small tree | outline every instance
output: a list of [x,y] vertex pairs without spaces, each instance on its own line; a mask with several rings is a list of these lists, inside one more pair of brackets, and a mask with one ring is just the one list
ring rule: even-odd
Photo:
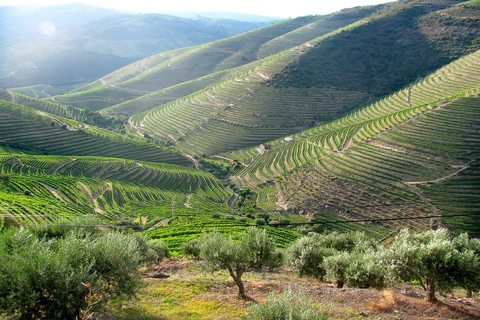
[[[249,299],[245,293],[245,287],[242,278],[243,274],[250,268],[264,265],[271,254],[267,252],[276,248],[269,245],[265,245],[262,231],[252,228],[253,230],[248,230],[243,234],[239,236],[239,240],[234,240],[231,236],[227,236],[220,234],[215,231],[206,235],[201,238],[201,251],[200,255],[204,260],[204,265],[207,270],[214,271],[227,270],[238,288],[238,296],[243,299]],[[261,241],[246,241],[249,234],[254,236],[255,239],[261,239]]]
[[337,288],[343,288],[346,278],[346,271],[351,263],[352,256],[349,252],[343,251],[341,252],[337,252],[334,254],[325,258],[323,265],[326,271],[326,275],[328,279],[335,281]]
[[266,265],[264,264],[273,264],[274,260],[279,256],[275,256],[276,246],[274,240],[267,235],[266,229],[248,228],[245,232],[240,235],[239,239],[244,247],[249,269],[250,268],[260,269]]
[[436,294],[437,289],[446,291],[452,289],[456,283],[456,275],[461,266],[459,252],[454,247],[451,237],[446,229],[430,230],[426,232],[418,234],[412,234],[406,229],[402,229],[389,249],[384,262],[389,266],[395,278],[401,280],[406,281],[417,280],[427,294],[426,300],[433,303],[437,301]]
[[323,247],[321,243],[321,236],[317,234],[311,234],[311,235],[298,239],[287,248],[285,253],[286,264],[293,269],[294,272],[301,276],[310,276],[322,280],[326,274],[326,271],[323,264],[325,258],[335,253],[335,251],[329,248]]
[[379,263],[383,258],[386,250],[380,247],[376,249],[372,248],[360,253],[358,252],[351,253],[351,257],[349,266],[345,271],[345,284],[350,287],[384,289],[389,284],[389,280],[385,271],[385,267]]

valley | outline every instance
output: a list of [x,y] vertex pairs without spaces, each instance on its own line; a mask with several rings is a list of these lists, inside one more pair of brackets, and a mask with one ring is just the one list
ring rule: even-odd
[[[412,0],[346,9],[327,15],[299,17],[266,24],[240,32],[217,39],[203,33],[200,43],[173,44],[164,50],[156,48],[111,70],[100,70],[97,79],[67,87],[61,85],[63,74],[58,73],[58,83],[40,82],[0,89],[0,231],[26,226],[61,226],[76,219],[99,219],[102,227],[139,233],[149,241],[162,240],[174,257],[167,261],[181,285],[205,295],[205,304],[213,303],[212,288],[228,292],[232,290],[218,274],[200,286],[198,261],[184,258],[183,245],[210,232],[236,237],[253,227],[263,230],[282,251],[306,235],[357,232],[388,248],[405,227],[415,234],[446,227],[453,235],[468,233],[472,239],[480,236],[480,2]],[[251,272],[248,286],[265,302],[266,287],[286,290],[281,279],[292,270],[285,269],[277,273]],[[370,302],[389,294],[395,301],[384,311],[362,304],[362,313],[377,313],[379,318],[393,319],[397,304],[411,308],[414,303],[397,289],[376,295],[368,292]],[[149,313],[147,305],[133,306],[127,302],[115,316],[130,320],[139,315],[147,319],[163,319],[171,309]],[[225,298],[218,318],[245,318],[248,305]],[[123,30],[123,23],[142,24],[155,17],[126,17],[110,20],[110,25]],[[304,282],[311,290],[330,290],[320,281],[295,278],[294,283]],[[440,308],[423,313],[443,320],[453,315]],[[149,295],[160,282],[144,280],[141,295]],[[89,29],[74,28],[57,35],[66,38]],[[118,42],[114,51],[135,53],[131,46]],[[329,312],[340,319],[363,315],[356,311],[354,316],[344,312]],[[187,21],[165,18],[181,30]],[[151,41],[147,39],[134,50],[146,50]],[[108,22],[110,18],[102,18],[89,28]],[[416,319],[410,309],[404,319]],[[347,308],[338,301],[331,301],[338,308]],[[200,309],[198,319],[208,318]],[[239,313],[225,311],[225,305]],[[134,39],[137,29],[129,29]],[[479,309],[465,311],[474,315]],[[163,285],[172,286],[172,278]],[[338,299],[347,299],[339,292]]]

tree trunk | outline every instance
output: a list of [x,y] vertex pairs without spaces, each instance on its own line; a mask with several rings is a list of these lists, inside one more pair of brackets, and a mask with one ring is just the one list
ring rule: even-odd
[[466,297],[468,298],[472,298],[473,294],[471,289],[467,288],[466,293]]
[[427,293],[426,300],[431,303],[437,303],[438,301],[435,295],[435,285],[434,283],[430,284],[427,283]]
[[344,286],[344,281],[339,279],[337,280],[336,281],[336,287],[339,288],[343,288]]
[[248,298],[245,294],[245,287],[241,277],[243,274],[243,270],[236,270],[236,272],[235,272],[230,268],[228,268],[230,275],[234,281],[237,286],[239,291],[238,296],[239,297],[243,299],[248,299]]

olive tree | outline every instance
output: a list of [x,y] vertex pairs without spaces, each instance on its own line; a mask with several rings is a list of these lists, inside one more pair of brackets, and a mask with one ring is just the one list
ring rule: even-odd
[[132,236],[116,232],[106,232],[97,234],[72,232],[57,238],[38,237],[28,229],[15,230],[11,229],[0,235],[0,314],[12,315],[24,319],[76,319],[89,305],[88,297],[95,296],[96,307],[107,301],[108,297],[133,294],[140,279],[137,268],[141,259],[136,241]]
[[427,294],[426,299],[430,302],[437,302],[436,293],[439,289],[445,291],[452,289],[457,283],[456,275],[461,267],[461,256],[455,248],[453,244],[452,238],[446,229],[430,230],[426,232],[415,234],[410,232],[406,229],[402,229],[390,247],[385,257],[384,264],[389,267],[392,274],[395,279],[405,281],[417,280]]
[[327,248],[322,245],[321,236],[318,234],[312,234],[298,239],[287,248],[285,254],[286,265],[290,267],[294,272],[301,276],[310,276],[323,281],[326,271],[323,264],[325,258],[334,254],[334,250],[330,248]]
[[459,258],[460,266],[457,270],[456,277],[457,285],[463,288],[467,291],[467,296],[471,297],[473,292],[477,292],[480,291],[480,239],[475,238],[469,239],[468,234],[462,233],[458,237],[454,238],[453,243],[455,249],[459,251],[460,259]]
[[194,258],[198,258],[200,257],[201,247],[201,243],[199,239],[193,239],[182,244],[182,252],[184,255],[191,256]]
[[271,238],[270,240],[263,231],[255,228],[248,229],[236,239],[216,232],[216,231],[206,234],[200,239],[201,243],[201,250],[200,255],[207,270],[214,271],[227,270],[229,274],[238,288],[238,296],[243,299],[248,299],[245,293],[245,287],[242,278],[243,274],[249,269],[258,268],[268,263],[269,258],[276,255],[273,254],[275,247]]

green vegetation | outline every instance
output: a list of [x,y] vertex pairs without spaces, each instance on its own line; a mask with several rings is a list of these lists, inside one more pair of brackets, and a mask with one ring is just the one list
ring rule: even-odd
[[295,291],[290,287],[281,294],[277,296],[274,295],[274,292],[270,294],[264,304],[257,304],[251,307],[249,311],[249,319],[256,320],[280,319],[301,320],[323,320],[330,319],[326,313],[312,309],[312,300],[305,297],[305,294],[302,289]]
[[1,235],[0,242],[0,304],[1,314],[15,316],[20,319],[76,319],[87,316],[94,305],[97,309],[100,304],[105,304],[110,297],[133,294],[139,283],[138,268],[141,258],[138,244],[134,237],[117,232],[103,232],[92,230],[85,233],[74,231],[57,238],[47,238],[37,237],[27,229],[15,230],[11,229]]
[[[394,274],[399,280],[408,281],[413,279],[417,280],[427,293],[426,299],[430,302],[437,302],[436,292],[452,290],[456,285],[465,286],[465,275],[473,275],[472,271],[476,270],[480,267],[480,263],[478,253],[479,247],[479,243],[478,239],[469,240],[465,234],[460,237],[453,240],[446,229],[440,229],[436,231],[430,231],[419,234],[411,234],[406,230],[401,231],[387,253],[386,258],[387,264],[391,264]],[[477,277],[478,276],[474,276],[467,281],[469,283],[466,288],[470,291],[479,291]]]

